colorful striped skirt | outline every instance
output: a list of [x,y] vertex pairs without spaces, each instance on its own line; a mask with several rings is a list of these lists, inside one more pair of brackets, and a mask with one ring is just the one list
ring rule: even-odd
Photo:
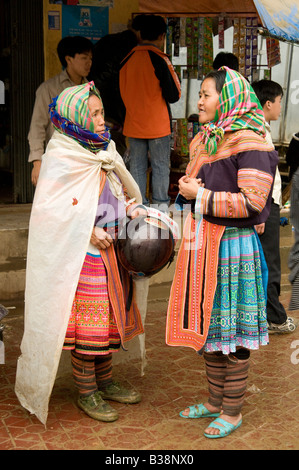
[[208,335],[205,345],[205,352],[222,351],[225,355],[235,351],[238,345],[252,350],[258,349],[260,345],[268,344],[268,337],[266,307],[266,291],[268,272],[260,242],[256,233],[252,228],[243,228],[227,227],[221,240],[219,252],[219,259],[217,277],[217,283]]
[[101,256],[87,253],[81,272],[74,300],[66,334],[63,349],[74,350],[82,354],[97,355],[101,355],[118,350],[121,344],[120,337],[114,315],[109,302],[107,283],[107,273]]

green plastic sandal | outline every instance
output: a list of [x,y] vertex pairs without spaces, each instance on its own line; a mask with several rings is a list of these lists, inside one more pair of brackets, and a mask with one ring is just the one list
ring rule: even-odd
[[191,419],[206,417],[218,417],[220,414],[220,412],[216,413],[212,413],[202,404],[195,404],[197,405],[188,406],[186,407],[190,409],[188,416],[183,415],[184,410],[179,413],[180,416],[184,418],[193,418]]
[[205,433],[204,432],[204,436],[211,439],[218,438],[226,437],[242,425],[242,419],[240,420],[238,424],[234,426],[234,425],[226,421],[221,418],[218,418],[212,422],[208,427],[209,428],[215,428],[219,430],[221,432],[218,434],[213,435]]

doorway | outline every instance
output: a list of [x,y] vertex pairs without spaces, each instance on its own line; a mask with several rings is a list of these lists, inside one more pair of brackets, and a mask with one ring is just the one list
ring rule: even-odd
[[43,29],[43,2],[39,0],[0,0],[0,139],[0,204],[23,203],[30,203],[33,199],[33,188],[31,182],[31,166],[28,162],[29,149],[27,138],[35,96],[36,89],[43,80],[44,74]]

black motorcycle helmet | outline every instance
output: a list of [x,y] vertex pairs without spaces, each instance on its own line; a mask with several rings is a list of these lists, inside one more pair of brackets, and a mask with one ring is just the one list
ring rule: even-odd
[[121,264],[127,271],[136,276],[142,276],[149,277],[157,273],[173,260],[175,251],[174,251],[176,240],[174,236],[174,231],[171,227],[175,222],[171,221],[171,224],[167,223],[168,217],[158,211],[151,209],[151,214],[140,216],[134,219],[129,219],[123,224],[118,233],[118,238],[116,248],[118,259]]

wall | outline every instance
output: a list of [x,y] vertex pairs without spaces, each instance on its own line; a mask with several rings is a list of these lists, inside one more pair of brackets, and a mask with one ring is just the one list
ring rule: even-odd
[[[61,71],[61,65],[56,53],[57,45],[62,36],[61,24],[62,20],[62,5],[58,4],[50,4],[48,0],[43,0],[43,5],[44,11],[43,15],[44,37],[44,50],[45,64],[44,66],[45,80],[57,74]],[[127,24],[133,12],[138,12],[139,8],[139,4],[138,0],[113,0],[114,6],[109,9],[109,33],[117,32],[126,29]],[[60,19],[59,29],[49,29],[48,25],[49,15],[54,17],[54,16]]]

